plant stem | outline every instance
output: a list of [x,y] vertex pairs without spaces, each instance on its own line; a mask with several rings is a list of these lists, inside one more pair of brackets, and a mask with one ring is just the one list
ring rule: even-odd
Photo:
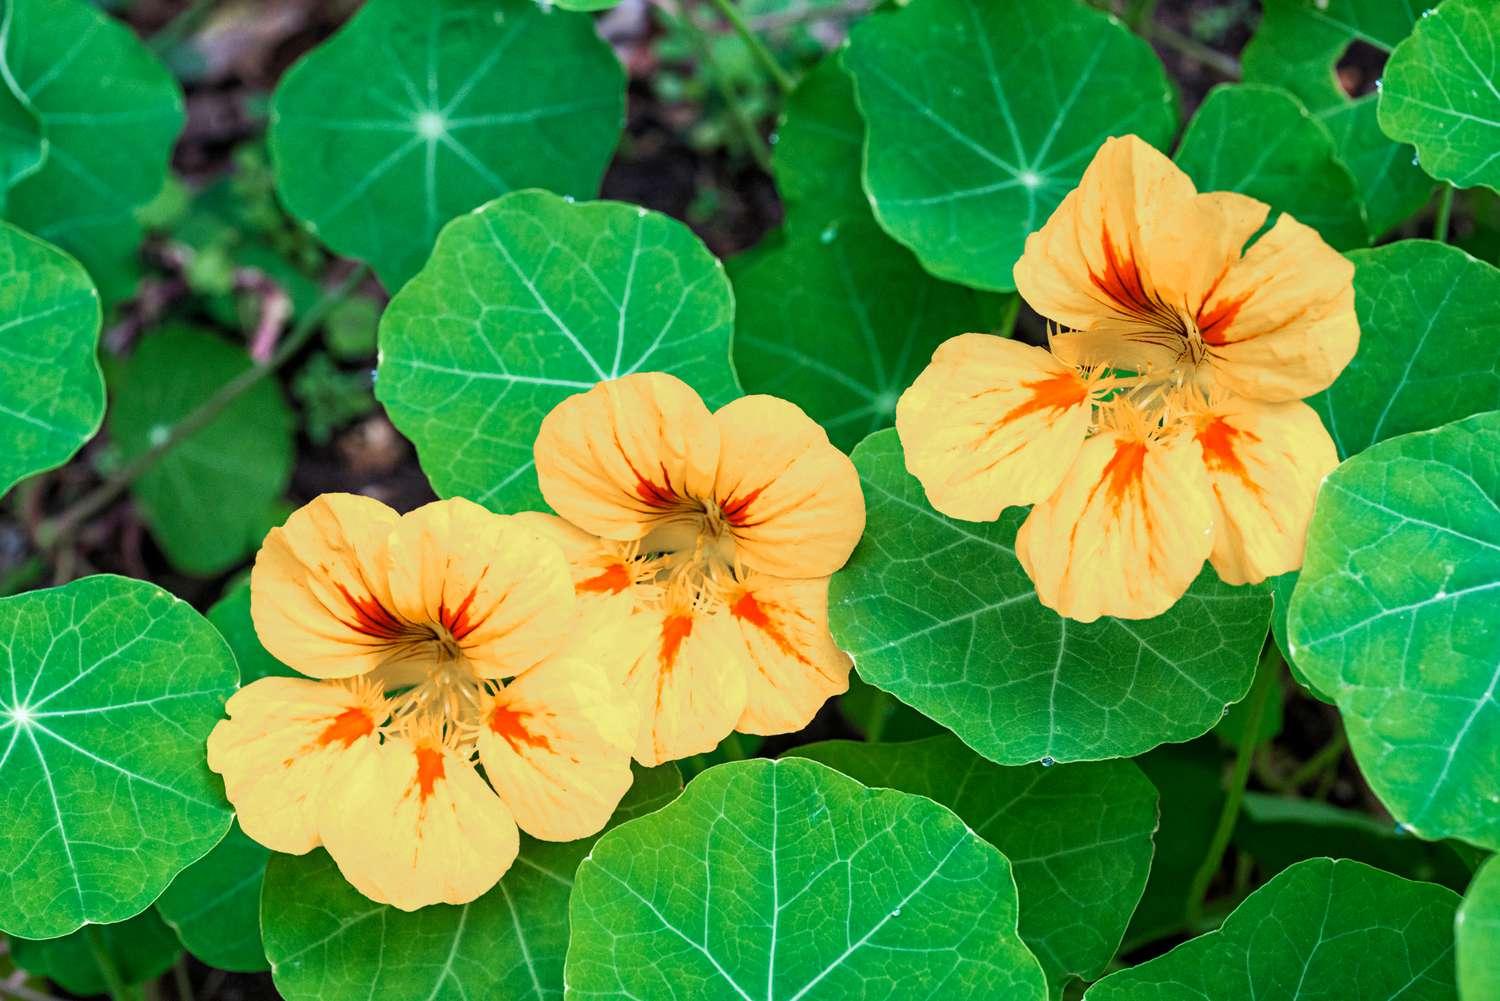
[[176,987],[177,1001],[196,1001],[188,969],[186,956],[183,956],[173,967],[174,982]]
[[1439,242],[1446,242],[1447,238],[1455,189],[1453,185],[1445,184],[1439,195],[1434,224],[1433,239]]
[[109,996],[115,1001],[137,1001],[143,996],[140,990],[126,983],[117,966],[105,947],[97,925],[88,924],[83,927],[83,936],[91,955],[105,982]]
[[1133,30],[1149,40],[1153,29],[1153,20],[1158,0],[1134,0],[1128,15],[1128,22]]
[[57,997],[34,990],[28,987],[23,983],[13,983],[8,981],[0,980],[0,998],[11,999],[15,1001],[62,1001]]
[[1284,791],[1293,792],[1312,779],[1322,774],[1325,770],[1339,761],[1348,746],[1347,737],[1341,729],[1332,739],[1286,779],[1282,784]]
[[1151,28],[1151,41],[1159,43],[1203,64],[1230,80],[1239,80],[1243,74],[1238,60],[1201,43],[1163,23],[1152,23]]
[[738,96],[719,70],[713,59],[712,47],[704,32],[685,8],[676,12],[669,10],[660,0],[655,5],[667,18],[677,21],[691,37],[698,51],[701,64],[711,78],[716,89],[728,107],[729,112],[759,168],[769,173],[771,169],[771,156],[769,147],[741,103]]
[[304,314],[267,361],[245,370],[225,384],[211,397],[167,431],[158,441],[114,472],[95,488],[60,514],[43,522],[36,530],[36,542],[41,549],[50,550],[72,535],[80,525],[106,508],[138,478],[150,469],[171,449],[209,424],[237,399],[296,355],[316,331],[329,310],[348,295],[368,275],[368,266],[361,265]]
[[1236,757],[1229,787],[1207,854],[1190,883],[1187,905],[1187,924],[1194,927],[1202,918],[1208,889],[1222,862],[1239,815],[1254,752],[1259,742],[1260,727],[1271,692],[1279,688],[1283,666],[1278,649],[1274,642],[1268,643],[1260,661],[1249,697],[1248,715]]
[[758,36],[743,15],[731,0],[711,0],[716,9],[730,22],[762,67],[771,78],[782,94],[790,93],[795,85],[794,79],[777,61],[774,55]]

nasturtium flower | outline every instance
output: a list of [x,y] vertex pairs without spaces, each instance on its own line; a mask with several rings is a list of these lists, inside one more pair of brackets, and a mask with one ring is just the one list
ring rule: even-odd
[[1316,412],[1300,400],[1329,386],[1358,348],[1351,265],[1307,226],[1284,214],[1262,234],[1269,206],[1235,193],[1200,193],[1171,161],[1137,137],[1106,140],[1075,189],[1028,242],[1013,272],[1020,295],[1052,324],[1047,349],[980,333],[947,340],[898,403],[896,421],[907,464],[937,511],[962,520],[994,520],[1008,506],[1034,505],[1016,537],[1016,552],[1042,603],[1073,619],[1153,617],[1169,608],[1189,587],[1207,558],[1226,583],[1252,583],[1301,566],[1305,534],[1318,484],[1336,462],[1336,451]]
[[846,690],[851,662],[832,640],[827,621],[827,577],[844,564],[863,531],[865,512],[857,472],[816,423],[790,402],[767,396],[745,396],[711,413],[691,387],[669,375],[646,372],[603,383],[560,403],[544,420],[535,445],[537,475],[545,500],[562,517],[525,516],[552,536],[569,556],[583,617],[580,632],[610,636],[615,660],[642,719],[633,755],[645,765],[709,751],[733,730],[762,734],[790,733],[806,725],[828,697]]
[[322,844],[352,884],[371,899],[409,910],[435,903],[466,903],[492,888],[518,853],[518,828],[545,840],[573,840],[601,830],[631,782],[630,756],[637,730],[635,709],[618,679],[576,642],[577,609],[570,570],[561,548],[515,517],[497,515],[463,499],[439,501],[402,516],[373,499],[332,493],[315,499],[269,533],[251,572],[252,615],[259,638],[270,653],[308,677],[259,679],[233,695],[208,742],[208,765],[221,775],[245,833],[273,850],[302,854]]

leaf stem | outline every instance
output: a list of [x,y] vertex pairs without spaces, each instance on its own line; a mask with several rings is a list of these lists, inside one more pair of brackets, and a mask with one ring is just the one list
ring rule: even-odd
[[1347,735],[1341,729],[1334,737],[1286,779],[1282,782],[1283,791],[1293,792],[1309,781],[1318,776],[1341,759],[1348,746]]
[[1220,52],[1162,23],[1154,22],[1150,24],[1150,41],[1161,44],[1212,69],[1229,80],[1239,80],[1243,74],[1239,60]]
[[138,1001],[142,996],[142,992],[137,988],[127,984],[113,958],[109,954],[97,925],[87,923],[81,932],[91,955],[105,982],[109,996],[115,1001]]
[[1453,184],[1445,184],[1440,193],[1434,221],[1433,239],[1439,242],[1447,242],[1450,219],[1455,191]]
[[712,47],[703,30],[685,8],[675,12],[671,10],[660,0],[656,0],[656,7],[668,19],[676,21],[689,35],[698,53],[700,62],[711,78],[714,86],[728,107],[730,115],[758,166],[768,174],[771,170],[771,156],[769,147],[741,102],[737,94],[720,71],[713,57]]
[[173,968],[174,983],[176,988],[177,1001],[195,1001],[195,997],[188,968],[186,954],[177,961]]
[[795,81],[791,76],[777,61],[774,55],[756,33],[732,0],[711,0],[712,4],[731,24],[782,94],[788,94],[794,89]]
[[1271,692],[1279,688],[1283,667],[1279,651],[1274,642],[1269,642],[1261,658],[1249,696],[1248,713],[1235,761],[1227,794],[1206,856],[1191,880],[1187,902],[1187,924],[1195,927],[1202,919],[1208,889],[1222,862],[1239,815],[1254,752],[1259,743],[1260,728]]
[[360,265],[305,313],[267,361],[245,370],[219,388],[215,394],[177,423],[147,449],[116,470],[95,488],[60,514],[41,523],[35,533],[36,545],[45,550],[52,550],[75,532],[80,525],[109,506],[138,478],[149,470],[174,447],[209,424],[237,399],[265,378],[283,367],[311,338],[330,309],[345,298],[368,275],[368,266]]

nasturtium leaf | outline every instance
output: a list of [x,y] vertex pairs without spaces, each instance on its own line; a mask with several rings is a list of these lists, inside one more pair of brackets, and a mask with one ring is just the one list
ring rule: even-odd
[[1007,767],[981,759],[951,735],[909,743],[879,744],[833,740],[797,748],[789,753],[822,762],[869,786],[891,788],[927,797],[953,810],[979,835],[1000,850],[1011,863],[1019,904],[1019,934],[1043,966],[1054,998],[1070,978],[1096,979],[1115,953],[1145,885],[1152,858],[1152,837],[1157,825],[1157,791],[1136,766],[1125,761]]
[[[370,998],[418,998],[430,1001],[476,1001],[493,997],[516,1001],[552,1001],[563,997],[563,962],[568,939],[568,901],[576,868],[596,843],[597,837],[564,843],[541,842],[522,835],[519,859],[493,890],[466,906],[436,905],[408,913],[372,902],[350,886],[321,849],[305,856],[274,855],[267,870],[262,909],[265,942],[278,991],[289,1001],[365,1001]],[[675,765],[637,770],[635,782],[610,823],[621,823],[660,808],[679,794],[683,785]]]
[[1089,625],[1067,620],[1041,605],[1012,548],[1024,510],[1011,509],[995,523],[977,524],[948,519],[931,509],[918,482],[906,472],[897,433],[891,429],[868,437],[854,452],[867,504],[867,531],[851,559],[830,584],[830,619],[834,637],[853,657],[862,677],[944,725],[982,755],[1004,764],[1133,756],[1162,743],[1187,740],[1208,731],[1249,688],[1268,623],[1271,601],[1265,587],[1230,587],[1219,582],[1208,568],[1170,612],[1149,620],[1102,619]]
[[1370,238],[1379,237],[1417,211],[1430,196],[1434,182],[1414,163],[1415,149],[1386,137],[1377,123],[1377,93],[1351,98],[1342,86],[1334,67],[1355,40],[1387,53],[1406,37],[1430,0],[1328,0],[1317,4],[1302,0],[1262,0],[1262,16],[1255,34],[1241,55],[1245,81],[1280,86],[1296,95],[1333,136],[1338,156],[1355,178],[1366,214]]
[[1331,134],[1289,92],[1264,85],[1242,84],[1212,89],[1189,124],[1176,153],[1176,162],[1193,180],[1200,191],[1234,191],[1270,204],[1274,216],[1281,211],[1318,230],[1326,241],[1339,250],[1369,244],[1366,222],[1352,175],[1338,157]]
[[819,233],[831,220],[870,217],[871,211],[861,176],[865,127],[856,104],[853,81],[842,65],[842,49],[829,54],[807,73],[788,97],[777,129],[772,168],[786,212],[788,229],[808,228]]
[[261,938],[260,901],[262,884],[270,852],[244,834],[236,823],[213,851],[179,874],[157,902],[157,910],[176,932],[185,948],[206,965],[235,972],[258,972],[269,968]]
[[913,741],[948,733],[944,728],[886,692],[872,686],[859,677],[857,671],[851,671],[848,692],[839,697],[840,715],[867,741]]
[[1187,743],[1162,746],[1134,760],[1158,791],[1160,824],[1155,836],[1156,850],[1147,884],[1128,928],[1124,951],[1180,932],[1186,924],[1190,883],[1212,837],[1225,796],[1222,779],[1225,759],[1218,742],[1208,737]]
[[139,269],[135,259],[142,233],[133,212],[156,196],[167,177],[171,149],[184,121],[183,97],[173,78],[129,29],[84,0],[8,0],[0,33],[0,58],[8,84],[38,119],[45,142],[45,158],[40,167],[14,185],[5,199],[5,218],[76,256],[90,272],[105,301],[117,301],[133,294]]
[[104,384],[96,354],[102,314],[98,296],[84,269],[70,256],[8,224],[0,223],[0,410],[0,495],[22,478],[64,463],[97,431],[105,410]]
[[189,606],[150,583],[112,576],[93,576],[59,587],[0,599],[0,636],[7,636],[0,659],[0,825],[0,930],[39,939],[68,934],[86,922],[111,923],[133,916],[151,904],[177,873],[214,848],[230,825],[230,811],[204,759],[204,744],[238,678],[232,654],[214,628]]
[[1241,813],[1233,837],[1233,845],[1255,857],[1260,872],[1267,878],[1299,861],[1318,856],[1352,859],[1413,880],[1438,883],[1461,892],[1471,872],[1449,843],[1425,841],[1406,832],[1399,825],[1378,821],[1366,814],[1339,808],[1321,801],[1249,792],[1243,797]]
[[542,507],[532,459],[533,442],[542,419],[558,402],[601,381],[640,371],[665,371],[687,381],[713,409],[739,395],[730,358],[734,297],[721,264],[684,225],[656,212],[617,202],[576,203],[543,191],[514,192],[452,222],[442,231],[428,265],[391,301],[381,320],[377,394],[397,428],[415,443],[423,469],[441,496],[464,496],[500,512]]
[[0,75],[0,217],[2,217],[8,190],[16,181],[38,169],[43,162],[45,150],[40,121],[36,114]]
[[1422,168],[1432,176],[1460,187],[1483,185],[1500,192],[1500,6],[1492,0],[1446,0],[1430,15],[1421,17],[1411,35],[1394,49],[1385,69],[1378,109],[1380,127],[1388,136],[1415,145]]
[[1456,837],[1490,849],[1500,848],[1500,515],[1500,411],[1491,411],[1429,431],[1404,435],[1376,445],[1345,462],[1323,481],[1309,531],[1307,555],[1288,615],[1289,644],[1301,670],[1339,705],[1357,762],[1375,792],[1398,820],[1423,838]]
[[875,1001],[893,996],[1040,1001],[1047,997],[1043,971],[1017,935],[1016,892],[1008,860],[946,809],[923,797],[888,789],[873,790],[817,762],[789,758],[725,763],[695,778],[676,802],[650,817],[626,824],[602,838],[579,868],[570,908],[572,927],[566,966],[568,998],[675,998],[679,1001],[825,1001]]
[[1452,921],[1459,897],[1447,888],[1407,880],[1353,861],[1314,858],[1289,868],[1252,893],[1217,930],[1183,943],[1164,955],[1102,979],[1087,991],[1084,1001],[1248,1001],[1273,997],[1280,1001],[1392,1001],[1455,1001]]
[[480,4],[465,0],[370,0],[333,39],[315,49],[286,74],[273,96],[269,142],[278,190],[287,207],[336,252],[368,261],[389,290],[396,291],[422,266],[441,227],[452,218],[508,191],[540,185],[576,197],[594,196],[623,125],[624,73],[586,15],[552,10],[530,0],[501,0]]
[[[255,550],[272,522],[272,506],[288,485],[292,463],[294,417],[273,380],[267,378],[234,400],[210,423],[177,444],[132,484],[132,494],[155,539],[175,566],[190,574],[209,575],[227,570]],[[208,331],[173,325],[147,334],[111,380],[112,403],[106,423],[113,441],[125,459],[147,450],[175,425],[252,365],[246,352]]]
[[1462,1001],[1494,1001],[1500,997],[1500,941],[1500,858],[1492,857],[1478,870],[1459,909],[1455,922],[1458,988]]
[[1112,17],[1072,0],[915,0],[901,10],[869,17],[854,27],[844,63],[855,79],[859,105],[867,123],[865,186],[881,226],[913,251],[932,274],[978,288],[1013,290],[1012,266],[1020,256],[1025,236],[1039,227],[1078,180],[1105,138],[1131,132],[1158,146],[1168,141],[1176,125],[1174,98],[1163,68],[1148,45]]
[[299,675],[270,654],[259,641],[251,614],[251,592],[248,578],[244,578],[232,586],[207,612],[207,618],[220,632],[228,643],[238,662],[242,687],[264,677],[276,676],[295,677]]
[[865,211],[864,215],[828,222],[822,231],[788,230],[780,244],[730,263],[736,299],[735,366],[746,392],[772,394],[793,401],[824,426],[834,444],[849,451],[867,434],[892,424],[898,396],[924,368],[939,344],[960,333],[993,329],[1001,317],[1000,298],[942,281],[926,273],[907,249],[891,240]]
[[120,923],[86,927],[63,937],[37,941],[11,938],[12,955],[18,966],[35,975],[45,977],[71,993],[82,996],[103,995],[109,993],[109,982],[95,957],[95,944],[88,940],[97,935],[97,944],[125,984],[140,984],[155,978],[171,968],[181,954],[181,947],[172,931],[153,910],[149,910]]

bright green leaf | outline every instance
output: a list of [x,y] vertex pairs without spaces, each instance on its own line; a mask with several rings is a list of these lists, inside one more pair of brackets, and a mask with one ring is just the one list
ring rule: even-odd
[[1500,996],[1500,964],[1496,961],[1500,954],[1500,859],[1492,857],[1477,873],[1457,914],[1455,928],[1459,992],[1464,1001],[1496,1001]]
[[917,481],[907,473],[895,431],[873,434],[854,451],[867,503],[867,531],[847,566],[833,577],[828,600],[834,637],[852,655],[862,676],[950,729],[980,754],[1002,763],[1091,760],[1135,755],[1162,743],[1189,739],[1207,731],[1248,691],[1267,626],[1271,602],[1265,587],[1226,587],[1208,569],[1171,611],[1150,620],[1103,619],[1087,624],[1066,620],[1041,605],[1012,548],[1024,511],[1014,508],[992,524],[952,521],[931,509]]
[[258,679],[271,676],[296,677],[301,676],[271,655],[260,643],[251,614],[251,590],[247,577],[231,587],[207,612],[207,618],[221,633],[231,648],[239,665],[241,685],[247,685]]
[[0,29],[0,57],[10,84],[38,119],[47,145],[43,165],[11,187],[5,206],[7,219],[74,254],[88,269],[106,302],[118,301],[133,294],[139,271],[136,255],[142,234],[133,211],[156,197],[167,176],[171,150],[184,120],[183,100],[176,82],[130,29],[83,0],[9,0]]
[[[173,564],[185,572],[205,576],[228,570],[256,549],[270,525],[270,510],[289,482],[293,456],[293,417],[274,380],[263,380],[232,402],[205,427],[173,446],[156,464],[134,482],[131,489],[146,524]],[[147,334],[111,380],[112,402],[107,421],[111,437],[125,459],[147,450],[175,425],[252,365],[245,351],[207,331],[173,325]]]
[[855,27],[845,57],[868,128],[865,165],[866,188],[882,227],[913,251],[933,275],[985,289],[1013,290],[1012,270],[1027,234],[1038,228],[1078,180],[1105,137],[1133,133],[1158,146],[1166,143],[1175,128],[1174,98],[1163,69],[1150,47],[1110,16],[1071,0],[914,0],[902,10],[869,17]]
[[1084,1001],[1249,1001],[1272,998],[1282,1001],[1392,1001],[1455,1001],[1452,923],[1458,897],[1446,888],[1410,881],[1352,861],[1313,859],[1291,867],[1255,891],[1214,931],[1186,942],[1162,956],[1104,978],[1088,990]]
[[244,834],[236,823],[213,851],[180,874],[157,902],[158,911],[177,933],[186,949],[202,962],[213,967],[238,972],[256,972],[269,968],[261,939],[259,908],[262,883],[270,852]]
[[1378,109],[1380,127],[1389,137],[1415,145],[1424,171],[1461,188],[1482,185],[1500,191],[1500,5],[1491,0],[1446,0],[1431,15],[1420,18],[1411,36],[1397,46],[1386,65]]
[[[343,880],[332,860],[321,850],[306,856],[274,855],[267,871],[262,914],[266,946],[278,991],[290,1001],[365,1001],[370,998],[419,998],[428,1001],[475,1001],[492,998],[513,1001],[549,1001],[563,997],[563,963],[568,937],[568,901],[575,870],[598,838],[562,843],[539,842],[523,835],[519,858],[495,889],[464,907],[437,905],[409,913],[371,902]],[[636,772],[636,780],[611,821],[617,824],[661,808],[681,792],[681,777],[673,764]]]
[[64,586],[0,599],[0,636],[8,636],[0,664],[0,827],[0,928],[17,935],[45,938],[68,934],[86,922],[120,922],[149,906],[175,876],[218,843],[231,822],[220,783],[207,769],[203,747],[238,679],[233,658],[219,634],[192,608],[150,583],[113,576],[93,576]]
[[543,186],[576,197],[594,196],[623,125],[624,77],[620,64],[586,15],[550,10],[530,0],[500,0],[482,5],[460,0],[370,0],[338,34],[290,69],[274,93],[269,143],[279,192],[287,207],[335,251],[368,261],[390,291],[398,290],[421,266],[445,222],[509,190]]
[[124,922],[85,928],[60,938],[36,941],[17,938],[11,940],[12,953],[17,965],[31,973],[48,979],[71,993],[86,996],[108,994],[108,982],[96,959],[90,936],[97,936],[98,944],[126,984],[139,984],[154,979],[172,967],[182,952],[176,937],[154,910],[149,910]]
[[1369,243],[1366,222],[1352,175],[1338,157],[1329,130],[1310,115],[1292,95],[1280,89],[1261,85],[1218,86],[1208,94],[1187,128],[1175,157],[1179,166],[1190,175],[1200,191],[1234,191],[1270,204],[1274,215],[1281,211],[1318,230],[1327,242],[1340,250]]
[[1385,441],[1345,462],[1323,482],[1309,531],[1307,555],[1288,615],[1289,644],[1299,666],[1314,684],[1334,698],[1342,712],[1353,752],[1372,788],[1397,819],[1423,838],[1457,837],[1491,849],[1500,848],[1500,515],[1500,410]]
[[104,414],[104,384],[96,356],[101,317],[98,295],[84,270],[69,255],[9,225],[0,223],[0,338],[0,495],[23,477],[63,464],[97,431]]
[[1008,860],[945,809],[922,797],[892,790],[872,790],[816,762],[791,758],[724,763],[695,778],[676,802],[652,816],[623,826],[602,838],[579,869],[570,909],[572,928],[566,967],[569,998],[675,998],[679,1001],[774,999],[778,1001],[874,1001],[889,998],[897,987],[911,997],[1002,997],[1010,1001],[1041,1001],[1047,996],[1043,973],[1018,936],[1016,892]]
[[833,740],[797,748],[789,753],[818,760],[869,786],[888,787],[924,796],[948,807],[1011,862],[1019,902],[1021,939],[1043,965],[1054,998],[1069,978],[1095,979],[1114,955],[1146,883],[1157,820],[1157,791],[1136,766],[1124,761],[1011,767],[999,766],[977,756],[951,735],[909,743],[888,745]]
[[1372,238],[1382,235],[1420,209],[1430,196],[1433,181],[1414,163],[1415,149],[1387,138],[1377,123],[1376,93],[1353,99],[1346,93],[1334,68],[1355,40],[1387,53],[1408,35],[1429,0],[1329,0],[1316,4],[1303,0],[1262,0],[1263,11],[1257,31],[1241,57],[1246,81],[1281,86],[1296,95],[1333,136],[1339,159],[1348,167],[1358,185]]
[[542,420],[556,403],[601,381],[638,371],[666,371],[690,383],[713,409],[739,395],[729,357],[734,298],[721,265],[685,226],[661,214],[616,202],[574,203],[543,191],[515,192],[453,222],[443,230],[428,265],[391,301],[380,324],[381,356],[376,389],[394,424],[416,445],[423,468],[440,496],[465,496],[500,512],[541,507],[532,459],[533,442]]

